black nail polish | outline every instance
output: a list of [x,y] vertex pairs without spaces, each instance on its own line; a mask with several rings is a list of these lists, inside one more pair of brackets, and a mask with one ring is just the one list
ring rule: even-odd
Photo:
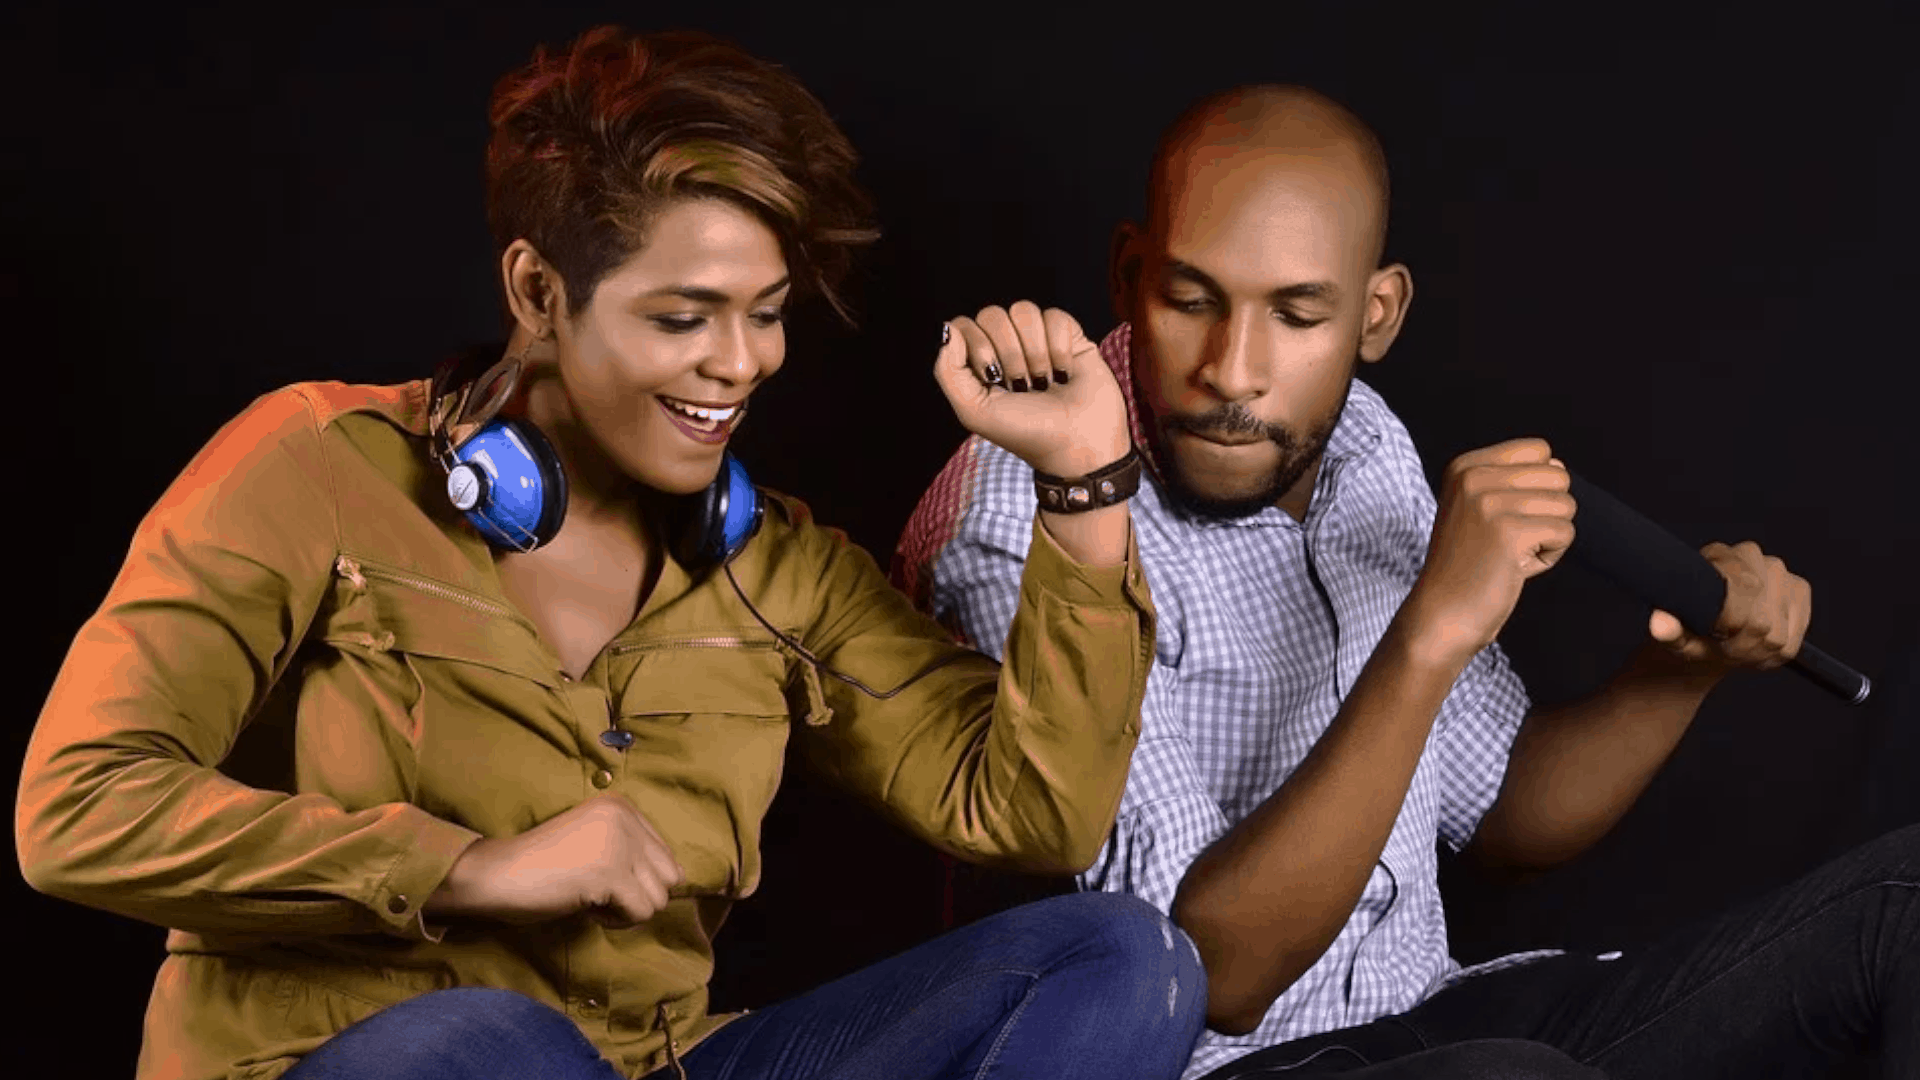
[[1069,377],[1067,372],[1056,370],[1054,373],[1054,380],[1058,383],[1063,385],[1069,382]]
[[1012,390],[1017,393],[1026,392],[1028,388],[1027,381],[1023,378],[1014,378],[1011,383]]
[[1004,382],[1002,372],[998,365],[989,363],[985,369],[985,378],[989,385],[1003,386]]
[[1042,375],[1035,375],[1033,382],[1033,388],[1037,391],[1045,391],[1048,385],[1048,381],[1046,377]]
[[942,331],[942,345],[943,347],[950,342],[951,336],[951,327],[947,324],[943,324]]

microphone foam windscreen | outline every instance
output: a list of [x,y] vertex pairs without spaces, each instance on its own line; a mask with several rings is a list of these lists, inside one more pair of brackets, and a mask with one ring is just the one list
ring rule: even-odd
[[1691,632],[1705,637],[1712,634],[1725,600],[1726,580],[1701,554],[1608,493],[1570,472],[1570,493],[1576,503],[1574,520],[1575,538],[1567,554],[1645,602],[1673,614]]

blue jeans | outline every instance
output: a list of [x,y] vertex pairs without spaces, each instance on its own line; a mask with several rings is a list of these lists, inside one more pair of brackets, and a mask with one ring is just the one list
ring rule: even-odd
[[[731,1022],[685,1053],[681,1061],[689,1080],[856,1080],[933,1080],[937,1078],[1030,1077],[1036,1080],[1173,1080],[1183,1071],[1205,1016],[1206,982],[1195,950],[1182,933],[1144,901],[1119,895],[1086,892],[1039,901],[977,922],[807,993]],[[521,995],[487,988],[459,988],[426,994],[390,1007],[342,1031],[293,1068],[285,1080],[617,1080],[619,1075],[565,1015]]]

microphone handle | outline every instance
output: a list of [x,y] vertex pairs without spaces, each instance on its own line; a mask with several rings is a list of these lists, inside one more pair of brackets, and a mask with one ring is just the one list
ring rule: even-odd
[[1867,676],[1852,669],[1803,639],[1796,655],[1788,661],[1788,666],[1852,706],[1863,705],[1871,694],[1872,682]]
[[[1703,555],[1616,498],[1570,471],[1570,493],[1575,501],[1575,540],[1567,554],[1648,604],[1673,614],[1689,632],[1710,638],[1725,602],[1726,580]],[[1788,667],[1853,706],[1865,703],[1871,692],[1871,680],[1803,639],[1797,655],[1788,661]]]

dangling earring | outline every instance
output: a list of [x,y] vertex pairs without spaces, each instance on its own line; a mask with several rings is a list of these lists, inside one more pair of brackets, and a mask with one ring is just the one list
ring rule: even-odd
[[497,364],[490,370],[490,374],[510,370],[510,385],[513,389],[506,395],[489,411],[489,415],[498,410],[514,392],[524,385],[526,372],[533,362],[535,346],[545,341],[547,336],[547,331],[543,329],[532,335],[523,345],[517,353],[505,353]]
[[[517,353],[508,353],[460,389],[454,399],[445,406],[446,417],[441,421],[447,432],[450,446],[457,448],[492,420],[518,392],[530,361],[533,342],[529,342]],[[534,341],[544,340],[544,333]]]
[[532,361],[534,347],[544,341],[546,337],[546,331],[542,330],[532,336],[512,358],[516,363],[524,367]]

